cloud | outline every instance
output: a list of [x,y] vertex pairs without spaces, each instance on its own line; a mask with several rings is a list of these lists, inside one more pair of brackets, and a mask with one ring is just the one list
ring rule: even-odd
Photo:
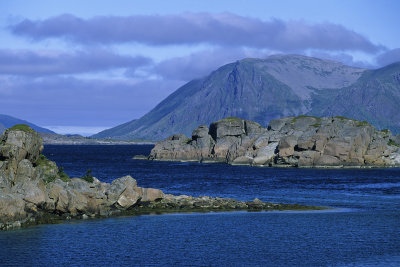
[[12,115],[29,121],[33,121],[40,125],[64,125],[87,126],[114,126],[142,116],[176,89],[182,82],[158,80],[146,80],[135,82],[129,80],[85,79],[71,77],[53,76],[47,76],[40,78],[35,78],[27,76],[13,78],[0,76],[0,83],[4,86],[3,81],[7,81],[5,92],[0,91],[0,113]]
[[134,42],[149,45],[192,45],[204,43],[214,45],[237,47],[246,47],[276,49],[283,51],[292,51],[306,49],[347,50],[363,51],[370,53],[379,51],[382,47],[376,45],[360,34],[348,29],[341,25],[330,23],[309,24],[303,21],[285,21],[278,19],[273,19],[268,21],[226,13],[219,14],[199,13],[187,13],[176,15],[139,15],[123,17],[115,16],[99,16],[88,19],[84,19],[68,14],[61,15],[43,20],[34,20],[26,19],[9,27],[13,34],[27,37],[33,40],[41,40],[49,38],[64,38],[75,42],[87,44],[108,44]]
[[356,67],[369,69],[374,68],[376,68],[376,66],[368,62],[364,61],[356,60],[352,55],[345,53],[329,53],[318,51],[313,51],[307,55],[310,56],[319,58],[324,59],[331,60],[343,63],[345,65]]
[[400,62],[400,48],[395,49],[391,50],[390,50],[382,54],[377,57],[377,64],[382,67],[390,64],[396,62]]
[[126,56],[120,55],[101,49],[96,49],[88,51],[63,52],[51,51],[14,50],[6,49],[0,49],[0,74],[19,75],[34,75],[39,76],[44,75],[67,74],[71,74],[93,72],[104,71],[116,68],[128,68],[133,69],[150,64],[152,61],[151,59],[143,56]]
[[253,57],[262,58],[267,56],[271,53],[264,52],[257,50],[249,50],[238,48],[224,49],[218,48],[216,49],[205,50],[185,56],[172,58],[162,61],[155,66],[155,73],[156,73],[166,79],[188,81],[208,75],[211,72],[226,64],[248,57]]

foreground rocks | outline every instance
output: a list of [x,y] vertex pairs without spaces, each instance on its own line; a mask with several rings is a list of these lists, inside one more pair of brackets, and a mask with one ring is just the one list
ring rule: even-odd
[[138,186],[135,179],[129,176],[125,176],[115,180],[110,184],[101,182],[97,179],[88,175],[82,178],[68,178],[57,165],[40,154],[43,148],[41,136],[28,127],[24,126],[7,130],[0,138],[0,229],[9,229],[31,224],[51,222],[64,219],[98,217],[127,214],[135,214],[186,211],[256,210],[309,209],[317,209],[317,207],[308,207],[304,206],[266,203],[256,200],[252,202],[244,202],[231,199],[166,195],[160,189],[144,188]]
[[236,165],[274,166],[283,167],[373,167],[383,167],[400,166],[400,135],[393,136],[389,130],[379,131],[366,122],[362,122],[342,117],[326,117],[322,118],[307,116],[298,116],[272,120],[267,129],[254,122],[237,118],[228,118],[212,123],[209,127],[202,125],[193,131],[191,139],[181,134],[176,134],[156,144],[148,158],[152,160],[171,160],[213,162],[223,162]]

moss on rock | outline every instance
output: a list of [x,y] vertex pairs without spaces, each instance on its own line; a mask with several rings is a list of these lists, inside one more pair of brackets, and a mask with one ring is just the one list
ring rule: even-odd
[[32,128],[25,124],[18,124],[16,125],[15,125],[8,129],[9,130],[16,130],[21,131],[28,132],[32,133],[35,132]]

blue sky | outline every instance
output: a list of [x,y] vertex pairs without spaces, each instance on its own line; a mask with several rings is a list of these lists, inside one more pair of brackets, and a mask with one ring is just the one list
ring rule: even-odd
[[400,60],[400,37],[398,33],[400,2],[395,0],[329,1],[128,1],[26,1],[6,0],[0,3],[0,113],[17,117],[52,129],[60,133],[74,133],[89,134],[141,117],[180,86],[192,79],[204,76],[221,65],[247,57],[265,58],[272,54],[282,53],[287,54],[294,53],[336,60],[349,65],[368,68],[377,68]]

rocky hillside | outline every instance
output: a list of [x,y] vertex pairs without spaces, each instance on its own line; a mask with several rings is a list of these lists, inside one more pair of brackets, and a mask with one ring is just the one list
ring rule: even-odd
[[34,130],[41,133],[53,133],[54,135],[54,132],[48,129],[41,127],[38,126],[32,123],[10,116],[2,114],[0,114],[0,134],[2,134],[6,129],[18,124],[25,124],[29,126]]
[[362,122],[342,117],[325,117],[321,118],[308,116],[300,116],[272,120],[266,129],[257,123],[237,118],[229,118],[211,123],[209,127],[202,125],[195,129],[191,139],[182,134],[173,135],[165,140],[157,143],[151,152],[149,159],[154,160],[176,160],[210,162],[224,162],[232,164],[289,167],[339,167],[348,166],[352,167],[375,166],[400,166],[400,135],[393,136],[389,130],[378,131],[366,121]]
[[207,124],[228,117],[238,117],[258,122],[261,126],[267,126],[270,120],[290,116],[297,116],[302,114],[320,116],[344,116],[363,121],[367,120],[379,129],[389,128],[395,133],[400,133],[400,116],[396,110],[400,110],[400,64],[395,64],[376,70],[366,70],[343,65],[337,62],[302,56],[292,55],[285,56],[273,56],[266,59],[245,59],[223,66],[202,79],[192,81],[183,86],[173,93],[147,114],[141,118],[96,134],[94,137],[120,139],[133,139],[137,138],[155,140],[160,140],[177,132],[189,135],[194,128],[201,124]]
[[400,133],[400,100],[400,63],[395,63],[380,69],[365,71],[358,81],[352,85],[338,90],[318,90],[312,95],[311,110],[309,113],[316,116],[334,116],[339,115],[361,120],[366,120],[379,129],[389,129],[395,133]]
[[103,183],[88,173],[80,178],[69,178],[57,165],[40,154],[43,148],[41,136],[26,125],[18,125],[8,130],[0,137],[0,229],[18,228],[22,225],[37,223],[46,223],[64,219],[98,217],[122,214],[140,214],[152,212],[204,211],[244,210],[311,209],[318,209],[318,207],[309,207],[298,205],[265,203],[257,199],[246,202],[215,197],[192,197],[184,195],[180,196],[165,194],[160,190],[156,189],[138,187],[135,179],[129,176],[116,179],[111,183]]

